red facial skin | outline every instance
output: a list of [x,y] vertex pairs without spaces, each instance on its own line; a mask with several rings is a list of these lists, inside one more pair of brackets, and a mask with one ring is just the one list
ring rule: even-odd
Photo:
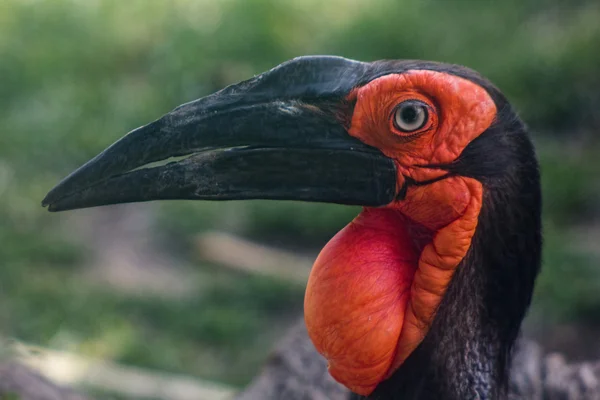
[[[328,243],[315,262],[307,287],[305,301],[305,319],[309,334],[318,351],[327,358],[331,375],[355,393],[367,395],[398,368],[424,338],[456,268],[467,253],[476,227],[482,199],[482,185],[474,179],[456,176],[423,186],[410,186],[404,199],[380,208],[367,208]],[[422,167],[433,164],[446,164],[455,160],[466,146],[491,125],[496,115],[495,104],[487,92],[471,81],[452,75],[435,71],[416,70],[397,75],[388,75],[377,79],[351,93],[349,100],[356,100],[349,133],[394,159],[398,172],[398,191],[407,177],[421,183],[445,175],[444,170]],[[422,128],[410,133],[399,131],[392,121],[397,104],[409,99],[422,101],[429,106],[429,118]]]

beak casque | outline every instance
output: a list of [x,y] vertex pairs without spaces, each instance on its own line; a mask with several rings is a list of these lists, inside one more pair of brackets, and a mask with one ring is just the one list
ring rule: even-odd
[[337,57],[314,56],[294,59],[258,76],[177,108],[154,122],[134,130],[68,176],[48,193],[43,203],[51,212],[120,203],[170,199],[230,200],[237,199],[271,199],[311,201],[370,206],[383,206],[393,201],[396,193],[396,169],[393,161],[374,148],[349,135],[339,115],[345,111],[345,98],[359,83],[365,72],[366,64]]

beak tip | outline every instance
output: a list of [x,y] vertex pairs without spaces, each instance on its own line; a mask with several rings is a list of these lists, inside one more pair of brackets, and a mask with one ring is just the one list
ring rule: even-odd
[[52,213],[57,212],[68,210],[70,209],[68,208],[60,205],[60,203],[51,203],[45,201],[45,199],[42,203],[42,207],[47,208],[47,211]]
[[47,209],[47,211],[52,212],[53,212],[57,211],[55,205],[49,202],[44,199],[41,204],[42,207]]
[[56,187],[51,190],[48,193],[41,202],[41,206],[45,208],[50,212],[60,211],[59,207],[57,207],[57,203],[61,202],[60,201],[60,197],[56,195]]
[[41,202],[42,207],[46,207],[51,205],[53,202],[55,196],[53,195],[55,190],[53,189],[46,194],[46,195]]
[[47,207],[50,206],[50,201],[48,200],[48,196],[47,194],[41,202],[41,206],[43,207]]

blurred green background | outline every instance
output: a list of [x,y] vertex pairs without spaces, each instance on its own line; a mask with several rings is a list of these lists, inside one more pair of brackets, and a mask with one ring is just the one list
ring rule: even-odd
[[134,127],[150,122],[178,105],[265,70],[297,55],[334,54],[367,61],[388,58],[417,58],[464,64],[489,77],[507,96],[530,127],[537,146],[543,174],[545,247],[543,272],[538,281],[534,304],[525,326],[527,334],[575,358],[600,356],[600,106],[600,4],[595,0],[560,1],[508,0],[501,2],[482,1],[300,0],[177,0],[169,1],[1,0],[0,5],[0,336],[155,370],[191,375],[241,387],[256,374],[276,339],[302,313],[303,285],[280,279],[242,273],[202,260],[197,249],[198,234],[216,229],[310,256],[358,212],[357,208],[286,202],[171,202],[112,207],[51,215],[39,205],[44,194],[62,177]]

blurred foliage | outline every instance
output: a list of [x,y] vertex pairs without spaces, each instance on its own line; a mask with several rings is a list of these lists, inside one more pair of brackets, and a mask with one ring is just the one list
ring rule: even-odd
[[[0,6],[0,329],[3,335],[60,348],[72,349],[137,365],[187,373],[235,384],[244,384],[254,373],[278,334],[281,320],[301,310],[302,289],[262,278],[244,278],[207,266],[198,266],[195,279],[212,285],[191,298],[172,300],[127,296],[81,281],[87,253],[69,239],[65,215],[50,215],[38,205],[49,188],[60,178],[129,130],[157,118],[176,106],[263,71],[287,59],[304,54],[334,54],[368,61],[385,58],[419,58],[464,64],[481,72],[499,86],[533,129],[542,165],[546,232],[545,265],[537,289],[535,306],[556,319],[582,320],[600,309],[598,261],[572,250],[571,227],[598,222],[600,192],[597,132],[600,128],[600,5],[596,0],[563,2],[558,0],[456,1],[431,0],[415,2],[391,0],[362,1],[270,0],[134,0],[125,2],[116,0],[3,0]],[[242,203],[178,202],[162,203],[157,207],[163,235],[189,260],[193,235],[205,229],[223,229],[301,249],[318,247],[354,216],[358,208],[313,204],[251,201]]]
[[534,302],[534,311],[542,314],[545,319],[551,319],[545,323],[560,321],[575,321],[579,320],[596,325],[600,324],[600,315],[598,311],[600,307],[600,274],[597,260],[576,250],[571,246],[565,246],[564,236],[559,233],[556,227],[547,224],[545,229],[544,270],[537,281]]

